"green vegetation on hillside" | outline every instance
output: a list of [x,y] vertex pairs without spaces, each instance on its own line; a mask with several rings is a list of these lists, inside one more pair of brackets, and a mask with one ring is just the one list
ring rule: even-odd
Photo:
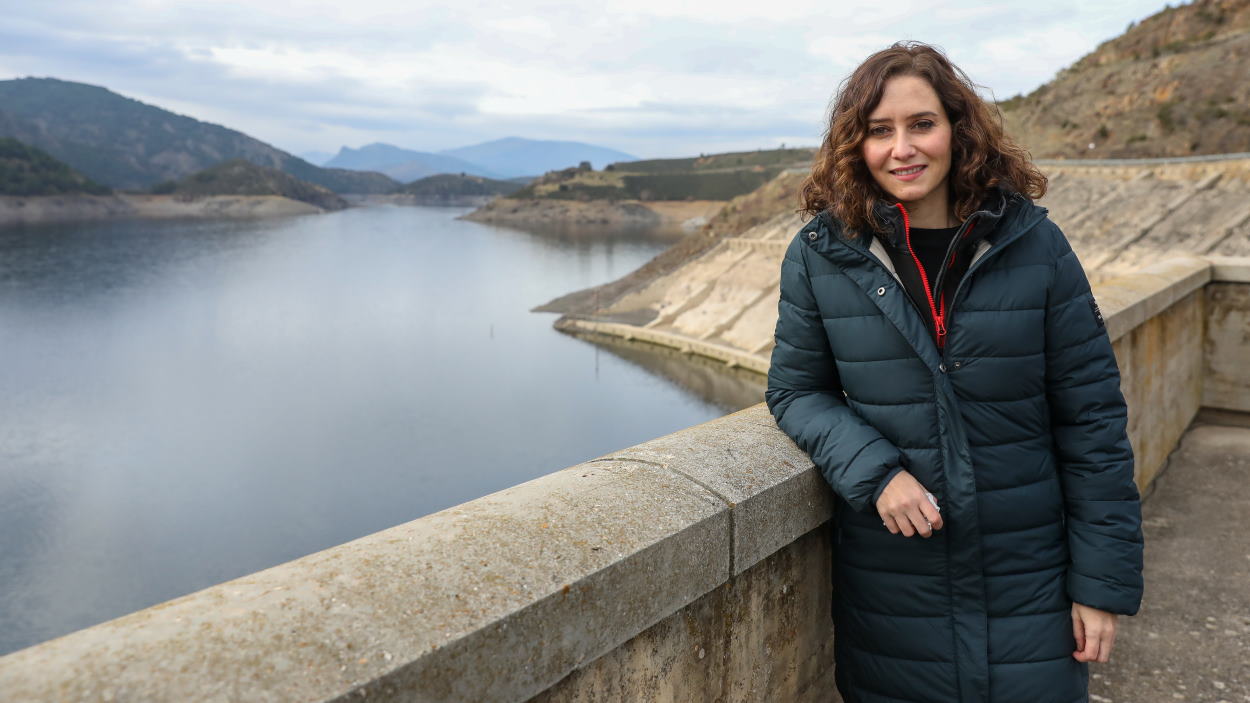
[[691,172],[748,168],[759,166],[767,168],[786,167],[810,162],[814,156],[815,150],[810,148],[784,148],[743,152],[734,152],[683,158],[643,160],[611,164],[604,169],[612,171],[619,170],[631,173],[644,173],[649,174]]
[[68,166],[42,151],[11,138],[0,137],[0,195],[18,195],[22,196],[51,195],[82,193],[100,195],[109,194],[110,190],[86,178]]
[[587,162],[578,167],[550,172],[509,197],[522,199],[675,201],[680,200],[728,200],[758,188],[788,168],[808,166],[813,154],[812,149],[776,149],[672,159],[661,159],[610,164],[603,171],[593,171]]
[[159,184],[152,189],[152,193],[191,196],[242,195],[275,195],[310,203],[327,210],[339,210],[348,207],[347,202],[334,193],[323,187],[302,181],[286,173],[273,169],[262,167],[241,159],[233,159],[196,173],[177,181],[169,181]]
[[498,180],[464,174],[439,174],[416,180],[397,189],[394,193],[446,199],[469,196],[486,196],[507,195],[524,187],[522,183]]
[[240,158],[262,166],[277,169],[338,192],[385,193],[394,189],[398,183],[379,173],[320,168],[235,130],[183,116],[119,95],[101,87],[47,78],[26,78],[0,81],[0,136],[9,136],[39,148],[99,182],[122,189],[146,189],[159,182],[177,179],[218,163],[225,159]]

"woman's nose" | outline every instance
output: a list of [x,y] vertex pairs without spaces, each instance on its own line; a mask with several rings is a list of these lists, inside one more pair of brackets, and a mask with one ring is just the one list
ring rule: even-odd
[[892,155],[896,160],[906,160],[912,157],[915,153],[915,148],[905,131],[898,132],[893,144]]

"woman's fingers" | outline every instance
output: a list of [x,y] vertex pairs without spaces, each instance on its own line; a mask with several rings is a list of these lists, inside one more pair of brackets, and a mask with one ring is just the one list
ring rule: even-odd
[[[1085,634],[1083,621],[1075,608],[1072,609],[1072,619],[1076,649],[1074,656],[1078,655],[1085,647]],[[1079,656],[1075,657],[1080,660]]]
[[1103,663],[1108,663],[1114,644],[1116,631],[1115,633],[1114,625],[1110,630],[1104,632],[1100,644],[1099,655],[1097,661]]
[[1114,614],[1074,603],[1072,611],[1073,624],[1077,650],[1073,655],[1078,661],[1108,663],[1113,648],[1117,626],[1117,620]]
[[1085,636],[1085,647],[1080,652],[1079,650],[1077,659],[1084,662],[1103,661],[1100,654],[1103,643],[1103,638],[1102,633],[1087,628]]
[[931,536],[934,531],[943,527],[940,511],[923,486],[908,472],[900,470],[886,486],[877,502],[878,511],[886,528],[893,534],[901,534],[906,537],[912,537],[918,534],[926,538]]
[[931,523],[925,516],[919,505],[910,509],[907,514],[907,518],[913,527],[916,533],[925,538],[932,536],[932,527]]
[[926,499],[920,504],[920,508],[923,518],[928,521],[934,531],[942,529],[944,524],[941,515],[940,511],[937,507],[935,501],[930,501],[928,497],[933,494],[926,493]]
[[901,534],[906,537],[912,537],[915,533],[915,529],[913,523],[905,512],[895,516],[895,521],[899,527]]

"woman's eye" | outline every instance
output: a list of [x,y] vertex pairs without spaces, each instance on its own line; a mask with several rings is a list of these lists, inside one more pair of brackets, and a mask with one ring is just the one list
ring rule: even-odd
[[919,129],[925,130],[933,128],[935,126],[932,120],[921,120],[915,124],[915,127]]
[[882,136],[888,133],[888,128],[883,126],[877,126],[870,128],[869,133],[872,136]]

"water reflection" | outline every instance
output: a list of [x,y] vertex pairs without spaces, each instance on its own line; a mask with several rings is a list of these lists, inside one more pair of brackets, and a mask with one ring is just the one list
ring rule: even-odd
[[568,332],[572,336],[602,349],[634,365],[679,387],[728,413],[763,402],[766,379],[758,373],[739,367],[730,368],[723,362],[694,354],[686,354],[678,350],[636,340],[628,340],[608,335],[580,332]]
[[455,220],[465,210],[385,207],[261,222],[140,222],[0,229],[0,336],[6,348],[0,371],[0,654],[373,532],[626,446],[711,419],[756,398],[708,369],[685,372],[661,350],[610,353],[551,329],[552,315],[527,312],[551,298],[624,275],[664,249],[673,236],[633,232],[525,232]]

